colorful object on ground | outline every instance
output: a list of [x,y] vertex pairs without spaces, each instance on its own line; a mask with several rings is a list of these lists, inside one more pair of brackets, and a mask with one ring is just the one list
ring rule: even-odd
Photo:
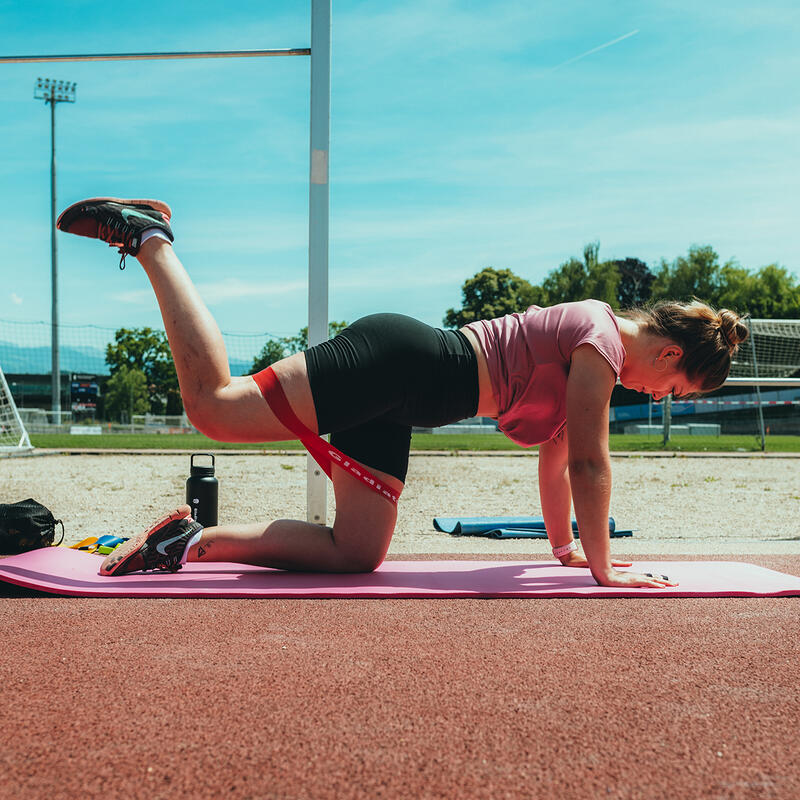
[[84,550],[92,552],[96,548],[98,539],[95,537],[87,537],[78,543],[73,545],[69,546],[70,549],[80,550]]
[[126,541],[127,541],[127,537],[122,537],[110,535],[105,535],[98,538],[97,543],[98,547],[108,547],[113,548]]
[[111,553],[116,547],[128,540],[127,537],[121,537],[110,535],[104,535],[100,537],[87,537],[80,542],[69,547],[69,549],[77,550],[104,555]]
[[[500,539],[511,538],[547,538],[543,517],[521,517],[502,516],[504,517],[452,518],[434,518],[433,525],[435,530],[443,532],[456,536],[481,536]],[[617,529],[614,517],[609,517],[609,535],[615,538],[632,536],[634,531]],[[576,538],[579,538],[577,522],[572,519],[572,528]]]
[[361,574],[305,573],[281,571],[239,564],[190,562],[178,573],[132,573],[120,576],[99,576],[97,559],[86,553],[66,548],[44,548],[0,560],[0,580],[44,592],[74,596],[116,597],[297,598],[473,598],[633,597],[646,598],[760,596],[800,596],[800,578],[742,562],[643,561],[632,564],[633,571],[668,575],[680,585],[658,589],[598,587],[587,569],[569,568],[549,561],[472,561],[468,560],[386,561],[376,572]]

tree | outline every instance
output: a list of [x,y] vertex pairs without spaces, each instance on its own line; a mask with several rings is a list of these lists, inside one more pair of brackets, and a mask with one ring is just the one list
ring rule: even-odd
[[[308,326],[304,326],[294,337],[289,337],[283,340],[286,344],[289,354],[305,351],[308,347]],[[329,339],[334,337],[348,326],[349,323],[342,321],[330,321],[328,327],[328,335]]]
[[443,320],[445,327],[458,328],[471,322],[482,319],[489,319],[524,310],[533,304],[540,304],[544,302],[542,288],[532,286],[528,281],[518,276],[508,269],[497,270],[491,267],[487,267],[465,282],[462,287],[462,309],[448,309]]
[[595,241],[584,246],[584,263],[589,271],[599,265],[599,249],[600,245],[599,241]]
[[613,261],[607,261],[588,266],[588,271],[586,287],[586,298],[591,298],[608,303],[613,308],[618,308],[618,301],[620,274]]
[[599,257],[599,242],[594,242],[584,246],[584,258],[583,262],[575,258],[571,258],[549,273],[542,283],[542,289],[548,304],[580,301],[585,299],[592,298],[606,302],[613,307],[618,306],[618,287],[620,280],[620,273],[614,261],[600,262]]
[[635,307],[661,299],[685,302],[697,298],[718,308],[727,307],[756,318],[775,319],[800,319],[800,282],[794,274],[778,264],[770,264],[755,271],[742,267],[733,259],[721,265],[717,254],[710,245],[694,246],[671,262],[663,258],[654,273],[641,259],[631,257],[608,261],[599,261],[599,241],[584,245],[583,260],[572,257],[548,273],[540,285],[532,285],[509,270],[486,268],[464,283],[462,289],[462,309],[449,309],[444,318],[445,327],[458,327],[478,319],[487,319],[526,309],[530,304],[551,305],[593,298],[607,302],[614,309]]
[[137,368],[122,364],[108,380],[105,387],[104,405],[106,418],[123,421],[131,421],[133,414],[146,414],[150,409],[150,401],[147,378],[143,371]]
[[695,297],[707,303],[717,304],[722,287],[722,271],[717,254],[710,245],[691,247],[686,257],[680,255],[670,265],[666,260],[662,260],[653,283],[652,292],[653,299],[664,299],[686,302]]
[[264,345],[259,353],[255,358],[250,370],[250,374],[257,373],[280,360],[286,356],[286,339],[269,339]]
[[587,299],[587,286],[588,272],[586,264],[575,258],[571,258],[557,268],[550,271],[542,282],[542,288],[548,304],[552,305],[560,303],[577,301]]
[[[308,346],[308,327],[304,326],[295,336],[271,339],[266,342],[259,353],[255,358],[250,373],[258,372],[289,355],[306,350]],[[331,321],[328,326],[329,338],[332,338],[346,328],[349,323],[342,321]]]
[[106,346],[106,361],[113,377],[123,366],[137,369],[145,375],[149,392],[149,410],[153,413],[181,414],[183,410],[176,371],[165,332],[146,327],[129,329],[122,328],[115,331],[115,342]]
[[749,302],[745,300],[741,307],[755,317],[779,319],[795,319],[800,318],[800,286],[795,276],[789,273],[787,269],[776,264],[770,264],[758,270],[752,278],[752,289]]
[[620,259],[612,261],[620,276],[617,292],[618,304],[620,308],[631,308],[643,305],[649,301],[655,276],[649,268],[646,263],[637,258],[630,258]]
[[[761,304],[756,297],[757,293],[757,280],[751,271],[732,261],[727,263],[721,268],[720,275],[721,290],[715,300],[719,306],[733,309],[741,313],[751,312],[755,308],[760,308]],[[758,313],[752,316],[764,316]]]

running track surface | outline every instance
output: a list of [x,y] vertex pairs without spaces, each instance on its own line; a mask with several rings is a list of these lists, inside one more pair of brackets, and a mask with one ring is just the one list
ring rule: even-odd
[[[646,600],[139,600],[36,597],[2,586],[0,797],[10,798],[426,798],[799,798],[800,790],[800,598],[749,598]],[[800,575],[800,555],[723,557]]]

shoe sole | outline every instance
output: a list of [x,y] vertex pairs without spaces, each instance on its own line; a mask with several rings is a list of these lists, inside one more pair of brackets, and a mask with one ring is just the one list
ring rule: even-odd
[[56,223],[56,227],[60,229],[62,219],[73,210],[88,203],[98,203],[111,202],[123,205],[134,206],[147,206],[165,215],[168,223],[171,218],[171,209],[166,203],[157,200],[139,199],[124,199],[109,197],[97,197],[95,198],[89,198],[73,204],[66,209],[60,214]]
[[116,574],[125,564],[128,560],[138,552],[150,536],[154,534],[169,522],[189,517],[191,516],[191,508],[185,504],[180,506],[174,511],[159,520],[144,532],[117,547],[104,561],[100,568],[99,575],[110,576]]

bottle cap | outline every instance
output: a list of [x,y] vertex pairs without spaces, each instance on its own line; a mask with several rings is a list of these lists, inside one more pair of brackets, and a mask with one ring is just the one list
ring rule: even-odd
[[[215,473],[215,458],[213,454],[205,453],[196,453],[191,455],[190,460],[190,472],[192,476],[213,476]],[[212,465],[194,465],[194,459],[197,456],[206,456],[210,457],[212,461]]]

